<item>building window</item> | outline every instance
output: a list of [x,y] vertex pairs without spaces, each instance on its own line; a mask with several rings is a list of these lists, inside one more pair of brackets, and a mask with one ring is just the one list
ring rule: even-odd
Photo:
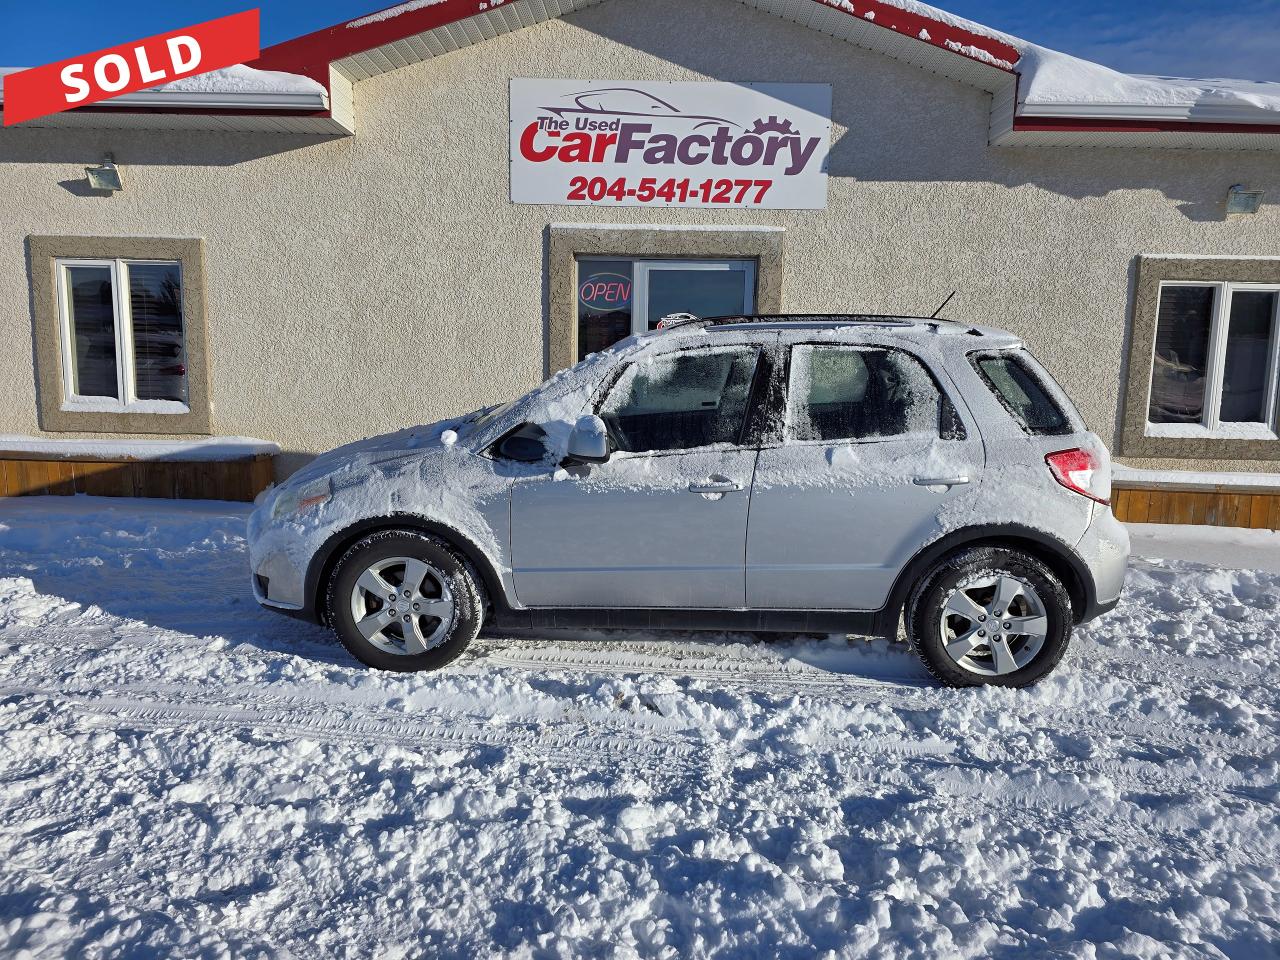
[[31,236],[27,236],[39,424],[42,430],[54,432],[189,435],[210,435],[214,427],[210,388],[203,242],[200,238],[100,236]]
[[631,334],[653,330],[664,317],[686,312],[700,317],[754,312],[755,305],[755,264],[754,260],[636,259],[609,257],[579,257],[577,261],[578,359],[608,347]]
[[[686,312],[706,317],[747,311],[769,314],[782,311],[785,231],[781,227],[727,226],[670,227],[592,224],[552,224],[548,227],[546,368],[549,373],[572,366],[586,354],[601,349],[630,334],[648,330],[668,313]],[[584,282],[599,273],[598,284],[585,289],[589,301],[583,304]]]
[[79,411],[160,414],[189,414],[181,264],[173,261],[61,259],[57,261],[60,333],[63,359],[63,410]]
[[1277,438],[1278,352],[1280,348],[1280,286],[1244,282],[1161,282],[1157,307],[1146,433],[1147,437],[1217,437],[1229,439],[1270,440]]

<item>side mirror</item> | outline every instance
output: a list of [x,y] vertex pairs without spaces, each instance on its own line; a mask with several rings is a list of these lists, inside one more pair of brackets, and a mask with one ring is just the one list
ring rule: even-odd
[[610,456],[610,444],[606,425],[600,417],[593,415],[585,415],[579,418],[570,434],[565,459],[570,462],[587,463],[606,463]]

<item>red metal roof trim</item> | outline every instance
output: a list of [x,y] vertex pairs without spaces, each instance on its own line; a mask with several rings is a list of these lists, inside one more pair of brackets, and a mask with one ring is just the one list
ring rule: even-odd
[[488,2],[481,0],[443,0],[435,4],[357,26],[350,25],[371,15],[364,15],[309,34],[279,43],[262,50],[258,59],[249,65],[262,69],[277,70],[305,75],[327,85],[329,81],[329,63],[340,59],[486,12],[502,5],[504,1]]
[[[306,75],[328,87],[331,62],[501,7],[507,0],[441,0],[434,4],[354,26],[372,13],[265,48],[251,66]],[[1022,54],[1012,45],[878,0],[812,0],[824,6],[874,25],[1017,76],[1016,65]],[[1101,120],[1084,117],[1031,118],[1016,116],[1013,130],[1040,131],[1060,130],[1110,132],[1280,133],[1280,126],[1182,121]]]
[[955,55],[962,56],[1006,72],[1014,72],[1013,67],[1022,55],[1015,47],[1000,40],[980,34],[877,0],[816,0],[821,3],[874,25],[932,45]]
[[[366,15],[263,49],[259,59],[248,65],[259,68],[302,74],[328,85],[328,65],[334,61],[483,13],[503,5],[506,0],[442,0],[434,4],[357,26],[350,26],[370,16]],[[817,3],[954,54],[1010,72],[1020,55],[1017,49],[1003,42],[875,0],[812,0]]]
[[1077,132],[1181,132],[1247,134],[1261,133],[1270,134],[1280,134],[1280,125],[1219,122],[1128,119],[1102,119],[1082,117],[1055,117],[1017,116],[1011,128],[1015,131],[1046,132],[1064,131]]

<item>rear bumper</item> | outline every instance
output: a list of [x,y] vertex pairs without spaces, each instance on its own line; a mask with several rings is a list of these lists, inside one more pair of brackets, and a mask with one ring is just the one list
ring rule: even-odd
[[1091,573],[1094,587],[1080,622],[1087,622],[1108,613],[1116,607],[1122,594],[1130,551],[1130,542],[1127,529],[1115,518],[1109,506],[1096,505],[1090,525],[1075,549]]
[[1089,604],[1079,622],[1083,624],[1099,618],[1115,609],[1119,602],[1121,597],[1116,598],[1105,602],[1094,601]]

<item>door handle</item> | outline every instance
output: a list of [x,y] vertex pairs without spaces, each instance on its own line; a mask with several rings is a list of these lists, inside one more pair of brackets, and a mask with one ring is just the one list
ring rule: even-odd
[[723,476],[712,476],[702,483],[696,482],[689,485],[688,490],[693,493],[702,494],[711,494],[741,491],[744,486]]
[[969,476],[956,476],[955,477],[937,478],[928,478],[918,477],[913,479],[914,484],[922,486],[952,486],[966,484],[970,482]]

